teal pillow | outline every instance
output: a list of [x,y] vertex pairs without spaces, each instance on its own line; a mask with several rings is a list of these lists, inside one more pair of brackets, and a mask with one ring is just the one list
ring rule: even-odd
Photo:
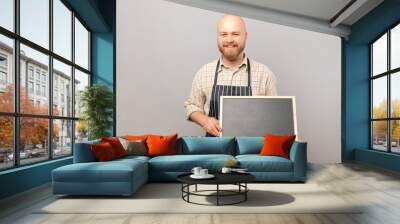
[[218,154],[235,155],[235,144],[234,137],[182,137],[181,140],[180,150],[179,154],[186,154],[190,155],[203,154]]
[[251,154],[258,154],[260,153],[264,143],[264,137],[247,137],[243,136],[245,137],[236,137],[236,155]]

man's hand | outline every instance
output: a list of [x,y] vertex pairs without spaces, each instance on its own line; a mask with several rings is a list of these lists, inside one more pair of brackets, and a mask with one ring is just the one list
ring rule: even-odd
[[213,117],[207,117],[207,118],[202,127],[208,133],[212,135],[217,136],[219,137],[222,130],[219,124],[219,121]]
[[219,121],[213,117],[209,117],[204,114],[204,113],[196,111],[197,112],[194,112],[190,115],[190,119],[198,124],[208,133],[212,135],[217,136],[219,137],[222,130],[222,129],[219,124]]

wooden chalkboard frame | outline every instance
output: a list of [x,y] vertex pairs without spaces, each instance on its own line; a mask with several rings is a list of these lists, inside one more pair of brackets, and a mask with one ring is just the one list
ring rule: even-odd
[[[221,96],[220,99],[221,105],[220,103],[219,118],[220,118],[219,121],[220,126],[222,129],[223,130],[222,123],[223,125],[223,111],[224,99],[252,99],[256,98],[275,99],[291,99],[292,101],[293,119],[294,125],[293,123],[294,131],[295,136],[296,134],[296,139],[298,139],[297,119],[296,107],[296,103],[295,96]],[[223,131],[220,134],[220,136],[223,136]]]

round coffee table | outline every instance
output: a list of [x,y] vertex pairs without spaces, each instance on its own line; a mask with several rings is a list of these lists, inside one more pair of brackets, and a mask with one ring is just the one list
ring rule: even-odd
[[[190,203],[202,205],[217,205],[217,206],[238,204],[247,200],[247,193],[249,190],[246,184],[255,180],[255,178],[253,175],[246,173],[231,173],[225,174],[219,173],[213,174],[215,177],[211,179],[194,179],[190,177],[191,173],[186,174],[178,175],[177,180],[182,183],[181,192],[182,190],[182,199],[187,202]],[[194,196],[216,197],[216,204],[207,204],[197,203],[190,200],[190,196]],[[229,197],[232,196],[241,196],[239,200],[229,203],[220,203],[221,197]],[[196,185],[216,185],[216,190],[198,190]],[[220,185],[234,185],[238,186],[237,190],[228,190],[220,189]],[[195,185],[195,191],[190,191],[190,186]],[[206,194],[204,193],[215,192],[215,194]]]

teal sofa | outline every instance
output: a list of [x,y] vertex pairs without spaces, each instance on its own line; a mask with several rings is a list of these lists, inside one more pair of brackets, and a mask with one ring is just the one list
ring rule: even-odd
[[96,162],[89,145],[99,142],[95,141],[75,144],[74,157],[74,163],[52,170],[52,185],[54,194],[81,195],[132,195],[143,185],[148,182],[176,181],[176,177],[181,174],[190,172],[193,167],[199,166],[208,169],[212,172],[219,172],[228,160],[236,160],[241,168],[247,168],[249,172],[255,176],[257,182],[302,182],[306,181],[307,159],[307,144],[303,142],[295,142],[292,146],[289,159],[273,156],[258,156],[263,145],[263,137],[223,137],[219,138],[209,137],[182,137],[177,140],[176,149],[178,155],[150,157],[144,156],[128,156],[121,159],[105,162]]

